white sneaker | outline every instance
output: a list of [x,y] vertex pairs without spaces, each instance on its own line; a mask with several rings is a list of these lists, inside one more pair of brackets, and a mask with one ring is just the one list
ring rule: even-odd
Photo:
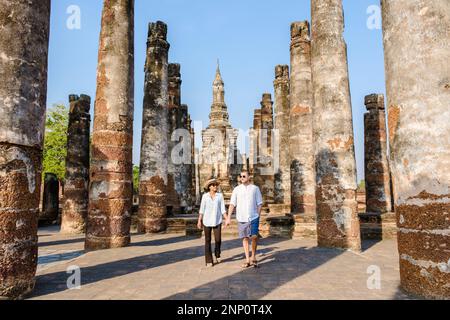
[[208,263],[207,262],[206,267],[209,268],[213,267],[213,264],[212,263]]

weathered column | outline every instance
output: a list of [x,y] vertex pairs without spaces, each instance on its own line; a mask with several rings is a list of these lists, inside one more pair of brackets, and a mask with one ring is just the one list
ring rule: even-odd
[[290,114],[289,91],[289,66],[285,65],[278,65],[275,69],[275,79],[274,83],[275,99],[275,104],[276,108],[275,113],[275,129],[277,133],[277,139],[275,142],[281,147],[277,148],[279,154],[274,156],[279,156],[279,168],[275,175],[275,203],[289,205],[291,204],[291,195],[290,156],[289,149],[290,135],[289,128]]
[[366,212],[382,214],[391,211],[391,201],[390,174],[387,156],[387,145],[386,122],[384,95],[380,94],[373,94],[365,97],[365,104],[368,111],[364,116],[365,136],[365,176],[366,198]]
[[193,126],[192,125],[192,120],[190,114],[188,116],[188,129],[190,133],[191,149],[191,153],[190,174],[191,178],[190,193],[191,200],[190,202],[190,206],[187,211],[187,213],[191,213],[194,208],[196,204],[196,200],[197,196],[196,191],[196,168],[195,161],[196,163],[195,138],[195,131]]
[[2,0],[0,8],[0,187],[0,298],[21,298],[33,289],[37,262],[37,231],[41,182],[42,158],[47,86],[47,66],[50,14],[50,0]]
[[272,141],[274,125],[273,116],[273,102],[270,93],[265,93],[262,98],[261,105],[261,109],[255,110],[254,119],[254,124],[253,129],[257,131],[254,132],[256,143],[254,150],[256,153],[256,163],[254,167],[254,182],[261,190],[263,196],[264,204],[267,205],[274,203],[274,169],[273,146]]
[[61,232],[69,234],[81,234],[85,232],[89,200],[89,171],[90,149],[90,111],[91,97],[84,95],[72,95],[69,97],[70,105],[67,144],[66,171],[64,193],[64,204],[62,216]]
[[51,173],[45,173],[44,180],[44,189],[43,198],[42,211],[39,215],[39,222],[43,222],[44,224],[48,224],[53,222],[58,219],[59,209],[59,179],[55,174]]
[[315,218],[316,214],[315,185],[315,172],[312,113],[313,109],[314,101],[312,85],[311,60],[311,50],[310,27],[308,20],[301,22],[294,22],[291,26],[291,48],[290,93],[290,141],[289,145],[291,161],[291,206],[293,214],[304,214]]
[[168,175],[167,198],[167,207],[171,209],[171,213],[179,214],[181,210],[180,205],[180,198],[176,188],[177,170],[176,159],[173,159],[173,150],[177,143],[176,141],[172,141],[173,136],[178,127],[179,122],[178,120],[180,112],[181,100],[181,88],[182,80],[181,82],[180,64],[170,63],[168,66]]
[[192,205],[192,188],[191,190],[192,174],[191,157],[193,140],[191,140],[190,119],[187,105],[181,104],[179,112],[179,122],[178,129],[182,129],[182,136],[178,143],[182,143],[183,147],[182,153],[180,156],[182,163],[177,166],[177,179],[175,184],[177,192],[180,198],[181,213],[187,213]]
[[87,223],[87,232],[85,246],[87,250],[95,250],[127,246],[130,241],[130,230],[132,206],[132,152],[133,130],[134,94],[134,0],[105,0],[103,5],[97,77],[97,92],[96,96],[90,174],[89,207]]
[[346,44],[343,37],[344,25],[343,5],[341,0],[311,0],[312,16],[312,64],[314,103],[313,117],[316,165],[316,175],[317,229],[319,246],[346,248],[360,251],[360,231],[357,210],[356,191],[357,187],[352,116],[349,85]]
[[382,5],[386,76],[389,117],[389,130],[391,161],[397,219],[401,283],[402,288],[408,292],[432,298],[450,298],[450,119],[450,67],[448,60],[450,53],[450,2],[446,0],[383,0]]
[[152,233],[164,231],[167,227],[167,214],[168,152],[168,55],[170,44],[166,41],[167,33],[167,25],[159,21],[149,25],[147,56],[145,67],[146,76],[145,81],[143,113],[142,138],[140,172],[140,186],[139,191],[140,195],[138,216],[139,220],[138,227],[138,232]]

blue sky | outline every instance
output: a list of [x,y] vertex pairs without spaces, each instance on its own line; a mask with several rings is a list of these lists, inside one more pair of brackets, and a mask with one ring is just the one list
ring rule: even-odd
[[[274,66],[278,64],[289,64],[290,23],[310,18],[310,0],[303,0],[136,0],[135,9],[135,98],[134,163],[139,163],[140,132],[141,128],[145,55],[148,23],[160,19],[168,24],[168,40],[171,45],[169,61],[180,63],[182,68],[182,103],[188,104],[193,121],[202,121],[205,127],[208,123],[208,116],[212,99],[212,82],[214,78],[217,58],[220,59],[222,75],[225,81],[226,99],[233,127],[246,130],[253,125],[253,110],[258,107],[263,92],[273,93]],[[96,71],[102,0],[59,0],[52,2],[51,30],[47,105],[67,104],[69,94],[89,94],[94,101],[96,86]],[[379,0],[344,0],[346,27],[345,37],[347,41],[355,136],[355,143],[359,181],[364,175],[364,134],[363,129],[364,95],[385,92],[383,51],[381,30],[367,28],[367,8],[372,5],[379,5]],[[71,29],[66,26],[69,15],[66,9],[72,5],[78,6],[81,11],[81,29]]]

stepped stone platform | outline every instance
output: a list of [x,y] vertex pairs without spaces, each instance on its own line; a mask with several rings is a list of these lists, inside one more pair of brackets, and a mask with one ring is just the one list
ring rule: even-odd
[[[286,214],[282,215],[271,213],[262,213],[260,225],[260,235],[262,238],[269,237],[277,237],[289,239],[316,239],[317,235],[316,228],[316,217],[312,215],[298,215]],[[365,213],[359,213],[360,220],[361,236],[363,240],[377,240],[396,239],[397,235],[397,230],[395,213],[390,212],[385,214]],[[168,218],[168,228],[165,233],[170,234],[177,234],[195,237],[202,237],[203,232],[197,228],[198,214],[191,214],[189,215],[175,215]],[[223,236],[230,236],[237,237],[238,233],[237,222],[234,216],[231,225],[222,229]],[[137,222],[136,217],[133,217],[132,231],[136,232],[137,227]]]

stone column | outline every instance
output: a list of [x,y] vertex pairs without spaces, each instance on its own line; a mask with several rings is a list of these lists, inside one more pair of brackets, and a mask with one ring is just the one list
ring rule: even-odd
[[364,116],[365,134],[365,175],[366,197],[366,212],[382,214],[391,211],[391,201],[390,174],[387,156],[387,145],[386,122],[384,95],[380,94],[373,94],[365,97],[365,104],[368,111]]
[[351,101],[350,96],[346,45],[343,37],[344,25],[344,18],[342,0],[311,0],[312,16],[312,64],[314,103],[313,117],[316,165],[316,178],[317,226],[318,240],[319,246],[343,248],[347,249],[360,250],[360,231],[357,210],[356,192],[357,188]]
[[105,0],[103,6],[97,76],[97,92],[96,96],[90,172],[89,209],[87,223],[86,250],[95,250],[127,246],[130,241],[130,230],[132,207],[132,154],[133,132],[134,92],[134,0]]
[[196,161],[195,140],[195,131],[193,126],[192,125],[192,120],[190,114],[188,116],[188,129],[190,133],[191,149],[191,154],[190,173],[191,177],[190,194],[191,198],[190,207],[187,213],[192,213],[196,204],[196,197],[197,199],[196,190],[196,167],[195,163]]
[[311,50],[310,27],[308,20],[301,22],[294,22],[291,26],[291,48],[290,93],[290,141],[289,145],[291,161],[291,205],[292,213],[310,216],[315,220],[316,212],[315,187],[315,171],[312,114],[314,102],[312,84],[311,61]]
[[270,93],[265,93],[262,98],[261,105],[261,109],[255,110],[254,119],[254,124],[253,129],[256,130],[253,137],[256,141],[256,146],[253,152],[256,152],[256,163],[254,166],[254,182],[261,190],[265,206],[274,203],[274,165],[272,135],[274,127],[273,114],[273,102]]
[[180,107],[180,113],[179,117],[180,121],[178,128],[183,130],[183,136],[180,141],[183,145],[182,163],[177,166],[177,176],[178,178],[175,184],[176,186],[177,193],[180,198],[181,213],[185,213],[190,210],[190,208],[192,205],[192,191],[191,187],[192,177],[192,168],[191,164],[192,160],[191,156],[192,154],[192,146],[190,126],[190,119],[187,105],[183,104]]
[[278,65],[275,69],[275,79],[274,83],[275,99],[275,104],[276,108],[275,113],[275,129],[278,139],[274,141],[280,146],[278,155],[273,155],[279,157],[279,169],[275,176],[275,203],[289,205],[291,204],[291,192],[290,157],[289,149],[290,135],[289,128],[290,114],[289,91],[289,66],[285,65]]
[[90,111],[91,97],[84,95],[72,95],[69,97],[70,105],[67,144],[66,171],[64,191],[64,204],[62,216],[61,232],[69,234],[83,234],[85,231],[89,200],[89,171],[90,149]]
[[173,134],[178,128],[181,100],[181,88],[182,80],[181,82],[180,64],[170,63],[168,66],[168,176],[167,199],[167,206],[171,209],[171,213],[179,214],[181,210],[180,205],[180,198],[177,192],[176,187],[177,166],[173,161],[177,159],[172,159],[173,148],[177,145],[178,142],[172,140]]
[[47,66],[50,14],[50,0],[2,0],[0,9],[0,155],[0,298],[21,298],[33,289],[37,262],[37,231],[41,183],[42,155],[46,104],[47,82]]
[[58,219],[59,211],[59,179],[55,174],[51,173],[45,173],[44,180],[44,189],[43,198],[42,211],[39,216],[39,222],[46,224],[50,224]]
[[152,233],[164,231],[167,227],[167,209],[168,159],[168,59],[169,44],[166,40],[167,34],[167,25],[159,21],[149,25],[147,56],[145,67],[145,81],[143,113],[142,138],[140,172],[140,186],[139,191],[140,195],[138,216],[139,220],[138,227],[138,232]]
[[389,119],[389,133],[392,171],[398,230],[398,241],[400,260],[401,287],[408,292],[431,298],[450,298],[450,134],[450,67],[448,60],[450,53],[450,2],[445,0],[382,0],[384,46]]

